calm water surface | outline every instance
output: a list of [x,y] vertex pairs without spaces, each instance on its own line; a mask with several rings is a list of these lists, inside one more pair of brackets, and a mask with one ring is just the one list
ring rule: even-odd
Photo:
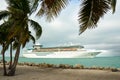
[[[97,66],[98,67],[107,67],[120,68],[120,57],[103,57],[89,58],[37,58],[39,59],[33,58],[28,58],[20,57],[19,60],[19,62],[27,62],[38,63],[42,63],[57,64],[69,64],[70,65],[81,64],[87,67]],[[9,57],[6,57],[7,62],[9,59]],[[1,60],[1,56],[0,58]]]

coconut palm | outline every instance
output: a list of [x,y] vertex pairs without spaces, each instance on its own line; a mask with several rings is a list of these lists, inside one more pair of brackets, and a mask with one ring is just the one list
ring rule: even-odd
[[[5,61],[5,52],[8,48],[9,44],[8,46],[9,42],[8,44],[9,41],[7,41],[7,33],[8,35],[7,29],[8,25],[7,22],[4,22],[4,23],[0,25],[0,43],[2,46],[1,54],[2,54],[3,65],[4,71],[4,75],[7,75]],[[6,27],[5,28],[5,26],[6,26]]]
[[[8,47],[10,44],[10,59],[9,68],[7,69],[10,69],[12,65],[12,43],[14,40],[14,38],[8,41],[7,39],[8,33],[9,30],[11,25],[9,21],[4,21],[4,23],[0,25],[0,30],[1,34],[0,38],[1,36],[1,40],[0,43],[2,41],[3,42],[2,46],[4,43],[3,49],[2,51],[1,53],[4,55],[5,53],[5,51],[4,52],[3,50],[6,50],[4,48],[5,47],[9,48]],[[7,73],[5,71],[7,70],[4,69],[4,73]],[[2,58],[4,59],[4,57]],[[5,46],[5,45],[6,45],[7,46]],[[4,61],[5,60],[3,60],[3,61]],[[5,66],[5,65],[4,64],[4,66]]]
[[4,23],[0,25],[0,34],[1,32],[0,36],[0,40],[1,38],[0,42],[2,46],[2,49],[1,54],[3,55],[2,59],[3,57],[3,63],[4,71],[4,75],[7,75],[5,61],[5,53],[9,46],[10,43],[10,60],[9,69],[11,69],[12,65],[12,43],[14,40],[14,38],[10,40],[8,40],[8,33],[10,32],[8,32],[11,26],[10,22],[9,21],[5,21]]
[[1,51],[3,64],[4,71],[4,75],[7,75],[5,63],[5,54],[4,54],[6,50],[5,43],[5,37],[6,35],[2,32],[0,30],[0,45],[2,45],[2,50]]
[[[15,37],[16,38],[15,41],[13,42],[13,48],[16,49],[15,58],[14,59],[13,65],[11,66],[10,71],[8,73],[9,76],[13,76],[15,74],[16,68],[18,62],[19,54],[20,53],[20,46],[23,45],[23,48],[27,42],[29,42],[30,40],[33,40],[33,43],[35,43],[35,38],[31,35],[31,32],[29,31],[28,32],[25,31],[22,33],[23,35],[22,35],[22,39],[19,39],[19,36],[17,36]],[[16,48],[17,48],[17,49]]]
[[7,28],[5,29],[8,29],[7,41],[10,41],[14,39],[13,45],[17,47],[15,48],[16,50],[14,61],[11,68],[8,73],[8,75],[12,76],[13,75],[14,75],[16,70],[16,66],[18,62],[19,55],[21,47],[22,45],[23,49],[28,41],[29,42],[32,39],[35,43],[35,38],[32,36],[30,30],[29,32],[29,27],[32,27],[34,30],[36,34],[36,39],[38,39],[41,35],[42,31],[41,27],[38,23],[33,20],[29,19],[29,17],[31,13],[30,9],[31,11],[31,8],[29,2],[29,0],[6,0],[6,1],[8,5],[7,10],[5,11],[1,11],[0,14],[0,20],[6,18],[8,22],[10,22],[11,25],[9,25],[9,29]]
[[[78,17],[78,21],[80,25],[80,34],[84,32],[87,29],[89,29],[97,27],[97,24],[101,17],[105,16],[103,15],[107,13],[107,11],[112,9],[114,14],[115,10],[116,2],[118,0],[80,0],[81,5],[79,10]],[[49,21],[55,17],[58,16],[62,9],[66,7],[66,5],[72,0],[34,0],[34,5],[37,5],[32,7],[35,8],[32,10],[38,9],[35,7],[39,4],[41,5],[40,7],[37,15],[41,16],[45,16],[48,21]]]
[[[11,24],[9,23],[11,22],[8,22],[4,21],[4,23],[0,25],[0,29],[1,33],[6,34],[4,35],[0,35],[4,37],[5,38],[1,38],[4,42],[4,43],[9,41],[7,41],[8,29],[9,29]],[[11,68],[12,62],[12,43],[13,39],[12,38],[10,42],[9,40],[10,46],[10,59],[9,70]]]

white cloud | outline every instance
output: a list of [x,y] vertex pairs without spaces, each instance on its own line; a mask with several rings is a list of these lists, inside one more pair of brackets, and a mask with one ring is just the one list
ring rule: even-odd
[[5,10],[7,6],[7,4],[6,4],[5,0],[0,0],[0,10]]
[[[44,18],[35,18],[33,15],[31,18],[38,22],[42,26],[43,30],[43,32],[41,38],[37,41],[46,46],[55,45],[63,44],[71,42],[84,45],[86,46],[87,44],[87,48],[104,49],[113,49],[117,48],[117,50],[120,46],[120,22],[119,22],[120,17],[119,13],[120,15],[119,7],[120,9],[120,0],[117,1],[117,6],[116,11],[113,15],[112,12],[110,12],[103,17],[105,18],[101,18],[98,24],[98,27],[94,29],[86,30],[83,34],[79,35],[79,25],[77,20],[78,18],[79,5],[78,1],[69,4],[66,9],[63,10],[60,15],[51,22],[46,22]],[[4,0],[0,0],[3,1],[0,4],[0,9],[5,9],[6,3],[5,5]],[[29,44],[29,45],[33,46],[30,44]]]

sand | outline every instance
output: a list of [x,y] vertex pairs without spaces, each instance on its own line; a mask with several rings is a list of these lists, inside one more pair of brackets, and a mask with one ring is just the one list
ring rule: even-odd
[[1,65],[0,66],[0,80],[120,80],[120,72],[112,72],[108,70],[98,70],[82,69],[69,69],[53,68],[42,68],[34,66],[17,66],[16,75],[11,77],[7,76],[3,76],[3,69]]

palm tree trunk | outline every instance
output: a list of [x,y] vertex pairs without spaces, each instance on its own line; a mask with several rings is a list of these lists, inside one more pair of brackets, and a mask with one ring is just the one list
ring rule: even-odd
[[6,63],[5,58],[5,46],[3,44],[3,48],[1,52],[2,56],[3,64],[4,73],[3,74],[5,77],[7,74],[6,68],[6,64],[4,63]]
[[8,76],[14,76],[15,75],[16,67],[18,62],[20,51],[20,45],[21,47],[20,43],[17,48],[14,60],[14,62],[9,72],[8,71]]
[[7,69],[11,69],[12,65],[12,42],[10,45],[10,61],[9,68]]

